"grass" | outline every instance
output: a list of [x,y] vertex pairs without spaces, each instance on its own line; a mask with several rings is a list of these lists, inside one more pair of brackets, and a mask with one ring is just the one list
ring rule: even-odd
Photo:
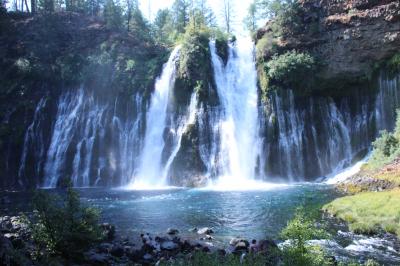
[[396,185],[396,186],[400,186],[400,171],[397,171],[397,168],[396,171],[385,172],[383,173],[379,173],[375,175],[373,175],[374,178],[388,181]]
[[379,192],[365,192],[350,196],[339,198],[324,206],[323,209],[336,217],[348,222],[350,230],[356,233],[371,234],[377,233],[382,230],[400,236],[400,189],[394,189],[394,190]]
[[246,256],[241,259],[241,256],[236,256],[232,254],[227,256],[221,256],[216,253],[207,253],[199,251],[182,258],[170,261],[162,261],[159,265],[166,266],[198,266],[202,265],[211,266],[260,266],[269,265],[266,257],[261,255],[253,255],[251,254]]

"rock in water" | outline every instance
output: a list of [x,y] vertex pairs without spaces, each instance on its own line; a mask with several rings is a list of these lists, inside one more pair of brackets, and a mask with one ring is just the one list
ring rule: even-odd
[[178,230],[174,228],[168,228],[167,230],[167,234],[171,235],[175,235],[179,233],[179,230]]
[[206,227],[198,229],[197,233],[200,234],[205,234],[210,235],[208,234],[213,234],[214,232],[211,228]]
[[115,236],[115,226],[108,223],[103,223],[101,226],[102,231],[103,229],[103,234],[106,239],[109,240],[113,240]]
[[161,244],[161,248],[162,250],[166,250],[170,251],[174,250],[178,248],[178,245],[175,243],[171,241],[166,241],[162,243]]
[[110,254],[116,257],[122,257],[124,254],[124,249],[123,247],[119,245],[115,245],[112,249],[110,253],[112,253]]
[[258,244],[258,251],[264,253],[270,252],[278,249],[278,247],[276,243],[272,240],[271,239],[267,239],[265,240],[260,240]]

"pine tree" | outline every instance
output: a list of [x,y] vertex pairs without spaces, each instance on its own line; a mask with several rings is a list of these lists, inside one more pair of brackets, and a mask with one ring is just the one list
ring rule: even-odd
[[191,3],[187,0],[175,0],[175,1],[172,6],[172,15],[176,31],[179,33],[184,33],[187,25],[189,21],[189,14]]
[[104,7],[103,13],[104,17],[107,27],[114,29],[118,29],[122,27],[122,11],[120,6],[116,4],[113,0],[106,0]]
[[248,30],[253,33],[254,32],[257,30],[257,22],[258,18],[257,13],[257,7],[256,2],[252,2],[254,3],[251,3],[248,9],[248,13],[244,20],[245,25]]

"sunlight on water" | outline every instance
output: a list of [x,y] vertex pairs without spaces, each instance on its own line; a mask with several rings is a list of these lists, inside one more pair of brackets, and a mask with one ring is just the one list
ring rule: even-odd
[[171,186],[167,186],[159,184],[154,184],[147,182],[144,181],[144,182],[138,180],[138,181],[135,182],[124,187],[119,188],[119,189],[124,190],[130,190],[143,191],[162,190],[181,189],[180,187]]
[[201,190],[220,191],[254,191],[258,190],[262,191],[279,189],[286,188],[294,185],[286,184],[270,183],[264,182],[257,180],[248,179],[239,177],[225,176],[221,176],[215,181],[211,181],[205,188],[200,188]]

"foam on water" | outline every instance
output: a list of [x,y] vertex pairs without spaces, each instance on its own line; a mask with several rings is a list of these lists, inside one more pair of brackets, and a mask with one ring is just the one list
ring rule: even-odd
[[273,183],[263,182],[259,180],[241,178],[241,179],[236,178],[229,176],[222,176],[214,181],[210,181],[208,185],[204,188],[200,188],[201,190],[220,191],[257,191],[257,190],[261,191],[281,189],[286,188],[290,186],[294,186],[294,184],[282,183]]
[[367,156],[353,165],[347,168],[346,168],[339,172],[334,173],[328,176],[325,182],[327,184],[336,184],[341,182],[347,179],[356,174],[360,171],[362,166],[367,162],[370,154],[367,155]]

